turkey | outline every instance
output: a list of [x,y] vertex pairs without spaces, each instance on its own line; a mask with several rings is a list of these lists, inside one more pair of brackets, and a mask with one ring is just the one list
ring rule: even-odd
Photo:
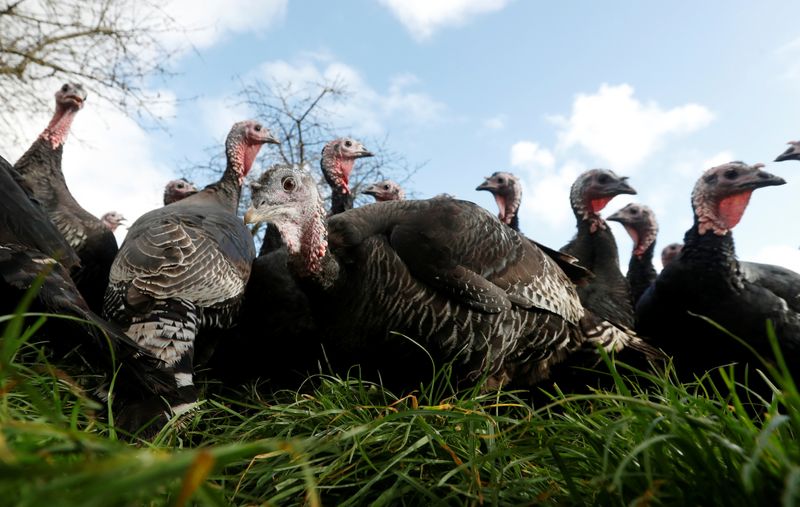
[[164,190],[163,199],[164,206],[171,204],[191,195],[195,194],[198,190],[195,185],[184,178],[173,180],[167,183]]
[[488,386],[511,385],[529,386],[548,376],[548,370],[587,340],[597,335],[621,333],[618,329],[583,310],[572,283],[554,262],[532,243],[471,202],[442,198],[417,201],[386,201],[350,210],[327,219],[312,175],[297,168],[281,167],[266,171],[253,190],[253,201],[245,216],[246,222],[269,221],[278,227],[287,244],[289,270],[307,294],[317,322],[324,323],[319,334],[335,367],[342,369],[359,363],[368,377],[379,369],[382,381],[408,387],[431,374],[430,358],[437,362],[453,361],[455,379],[473,382],[486,373]]
[[747,280],[736,257],[732,230],[742,217],[753,191],[759,188],[785,184],[783,179],[761,170],[762,164],[750,166],[740,162],[732,162],[708,169],[697,182],[692,193],[694,224],[685,234],[683,250],[659,275],[655,282],[638,303],[636,312],[638,328],[641,333],[656,339],[665,351],[675,356],[676,365],[681,370],[697,373],[732,361],[749,361],[753,359],[746,349],[700,317],[707,317],[742,339],[765,357],[773,357],[767,338],[766,320],[772,321],[788,364],[794,368],[800,358],[800,314],[787,306],[787,300],[770,290]]
[[789,160],[800,160],[800,141],[791,141],[788,143],[789,148],[779,155],[775,160],[777,162]]
[[161,360],[163,367],[174,372],[174,391],[166,398],[170,408],[162,415],[180,414],[192,408],[198,397],[192,376],[197,334],[206,328],[226,329],[234,324],[255,253],[252,238],[248,229],[236,215],[242,184],[263,143],[279,143],[260,123],[251,120],[235,123],[226,140],[227,167],[221,179],[193,195],[142,215],[130,228],[111,269],[110,284],[106,294],[105,309],[108,316],[123,327],[131,338]]
[[87,95],[80,84],[66,83],[55,93],[56,105],[55,113],[49,124],[13,167],[22,177],[23,184],[41,204],[52,221],[81,259],[81,266],[70,274],[92,310],[99,313],[102,308],[103,294],[108,283],[108,272],[118,249],[113,233],[96,217],[82,208],[69,191],[61,167],[63,147],[76,113],[82,108]]
[[[0,156],[0,311],[4,315],[14,314],[31,287],[39,287],[28,308],[28,312],[41,312],[63,316],[68,318],[51,317],[37,331],[34,339],[40,341],[45,337],[49,348],[60,358],[77,347],[86,364],[103,369],[107,377],[116,374],[119,380],[114,400],[114,408],[121,409],[126,402],[139,400],[145,395],[157,395],[166,390],[169,380],[156,368],[157,362],[118,329],[102,319],[90,310],[69,276],[67,268],[76,265],[80,260],[40,207],[20,186],[17,176],[8,162]],[[116,414],[117,424],[128,429],[134,429],[124,411]]]
[[[517,176],[507,172],[496,172],[485,178],[484,182],[475,189],[479,191],[489,191],[495,199],[499,209],[498,217],[500,221],[506,224],[514,230],[520,233],[518,213],[521,202],[522,186]],[[555,261],[573,282],[581,285],[586,284],[592,275],[588,270],[581,266],[576,258],[545,246],[537,242],[530,240],[541,250]]]
[[682,243],[672,243],[663,248],[661,253],[662,269],[671,263],[680,253],[682,251],[683,245]]
[[331,188],[331,207],[330,214],[334,215],[353,208],[354,196],[349,187],[349,179],[355,162],[358,158],[373,157],[373,153],[367,150],[362,143],[350,138],[339,138],[327,143],[321,153],[321,169],[326,181]]
[[113,233],[126,219],[123,215],[115,211],[111,211],[102,215],[100,219],[102,223],[107,229]]
[[602,169],[592,169],[581,174],[572,185],[570,195],[570,202],[577,221],[577,235],[560,250],[577,258],[581,265],[589,269],[596,276],[586,285],[578,288],[582,303],[602,318],[624,328],[633,329],[634,319],[629,284],[620,271],[617,244],[611,231],[599,213],[616,195],[637,193],[627,182],[627,178],[618,176],[613,171]]
[[379,202],[395,200],[405,200],[405,193],[399,184],[391,180],[383,180],[372,184],[363,191],[364,194],[374,197],[375,201]]
[[658,225],[654,213],[649,207],[635,203],[631,203],[606,218],[607,220],[621,223],[633,241],[633,247],[626,276],[630,286],[632,301],[634,306],[643,294],[656,278],[657,274],[652,262],[658,230]]

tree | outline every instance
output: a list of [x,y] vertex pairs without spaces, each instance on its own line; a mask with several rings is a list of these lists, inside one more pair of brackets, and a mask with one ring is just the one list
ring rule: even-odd
[[[288,82],[257,81],[243,84],[238,99],[255,113],[254,117],[263,123],[282,143],[273,149],[261,150],[259,157],[260,165],[267,167],[277,164],[282,164],[300,167],[316,172],[321,195],[328,201],[331,192],[325,183],[320,170],[321,151],[326,143],[336,138],[345,136],[350,128],[338,123],[337,108],[346,104],[350,95],[344,85],[338,81],[299,84]],[[356,205],[368,203],[373,199],[360,193],[364,188],[374,182],[390,177],[403,186],[422,165],[411,166],[405,157],[389,148],[387,138],[359,138],[376,156],[360,159],[349,181],[350,188],[356,196]],[[207,163],[187,165],[183,170],[184,176],[190,179],[201,177],[217,177],[224,171],[225,161],[218,146],[206,150],[213,154]],[[244,209],[249,205],[249,187],[240,205]],[[255,236],[261,231],[260,223],[252,229]]]
[[175,31],[170,19],[156,4],[146,0],[5,0],[0,5],[0,95],[5,99],[0,114],[0,128],[8,135],[17,136],[15,115],[48,112],[52,109],[52,90],[55,82],[76,81],[89,87],[93,95],[109,102],[127,113],[155,117],[152,108],[154,97],[146,91],[145,80],[154,75],[165,75],[169,72],[165,66],[172,52],[162,41],[165,33]]

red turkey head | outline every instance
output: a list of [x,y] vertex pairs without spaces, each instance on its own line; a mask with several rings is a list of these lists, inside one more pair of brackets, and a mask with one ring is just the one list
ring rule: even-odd
[[164,205],[167,205],[185,198],[197,192],[198,190],[194,185],[194,184],[183,178],[169,181],[165,187],[163,198]]
[[345,193],[349,193],[349,178],[356,159],[366,157],[373,157],[373,153],[367,150],[362,143],[350,138],[341,138],[328,142],[322,150],[321,168],[324,176],[329,185],[333,188]]
[[662,250],[661,255],[662,266],[665,267],[678,257],[681,252],[683,248],[683,243],[673,243],[668,245]]
[[45,130],[40,134],[40,138],[48,142],[55,149],[64,144],[75,115],[82,108],[87,96],[87,94],[82,85],[74,83],[64,83],[55,94],[56,107],[54,115]]
[[404,200],[405,196],[403,189],[396,182],[389,180],[384,180],[373,184],[366,188],[362,193],[373,196],[377,202],[400,200]]
[[800,160],[800,141],[790,141],[788,144],[789,148],[776,158],[775,161],[777,162],[789,160]]
[[738,224],[749,202],[752,192],[759,188],[786,184],[784,179],[761,170],[764,165],[759,163],[751,166],[739,161],[735,161],[708,169],[697,182],[692,193],[692,201],[699,234],[704,234],[710,230],[718,235],[725,235]]
[[499,210],[498,217],[501,221],[507,224],[511,224],[514,218],[516,217],[521,200],[522,191],[521,184],[518,177],[511,173],[507,172],[495,172],[490,176],[485,178],[484,182],[475,189],[479,191],[485,190],[491,192],[495,199]]
[[226,142],[226,153],[234,168],[237,172],[239,176],[239,183],[241,183],[249,172],[256,157],[263,144],[280,144],[280,141],[275,138],[262,124],[254,120],[246,120],[234,124],[229,133]]
[[653,211],[648,207],[640,204],[630,203],[613,214],[607,217],[607,220],[621,223],[631,238],[634,244],[633,255],[641,258],[649,247],[655,242],[658,230],[658,225]]
[[604,169],[592,169],[581,174],[572,185],[570,195],[571,205],[576,216],[580,220],[586,220],[591,221],[590,232],[594,233],[597,229],[605,229],[606,225],[598,213],[616,196],[623,194],[636,194],[635,190],[626,182],[628,178],[616,175],[613,171]]
[[113,233],[122,222],[126,221],[125,217],[121,214],[115,211],[110,211],[101,216],[101,220],[102,224],[108,229]]

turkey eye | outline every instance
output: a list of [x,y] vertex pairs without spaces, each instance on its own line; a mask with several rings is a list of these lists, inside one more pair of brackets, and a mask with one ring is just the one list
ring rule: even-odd
[[255,131],[260,132],[262,129],[261,125],[256,125],[254,128]]
[[294,190],[296,185],[295,181],[293,178],[289,177],[285,179],[284,179],[282,183],[284,191],[290,192]]
[[62,92],[64,92],[68,91],[69,88],[67,84],[64,84],[61,89]]
[[386,185],[384,185],[384,190],[387,190],[387,192],[390,188],[388,184]]
[[497,180],[499,184],[504,184],[504,178],[500,177],[502,178],[498,178],[498,180]]
[[735,179],[739,176],[737,171],[733,169],[728,169],[724,174],[724,176],[728,179]]
[[609,175],[603,174],[598,177],[598,182],[602,184],[604,184],[609,183],[610,179]]
[[184,187],[184,185],[182,184],[178,184],[177,187],[179,189],[183,189]]
[[630,211],[632,215],[637,215],[639,212],[639,210],[635,208],[632,208]]
[[349,148],[350,147],[352,146],[352,142],[348,140],[348,141],[345,142],[345,146]]

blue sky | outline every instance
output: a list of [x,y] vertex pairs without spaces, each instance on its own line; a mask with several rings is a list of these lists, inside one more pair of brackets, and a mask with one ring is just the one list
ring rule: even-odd
[[[788,1],[618,2],[543,2],[503,0],[259,1],[195,2],[176,0],[164,8],[191,30],[186,37],[172,35],[169,44],[192,43],[195,49],[181,52],[172,63],[176,76],[151,84],[166,99],[164,130],[145,128],[90,100],[72,128],[76,141],[65,148],[64,164],[68,182],[80,201],[96,215],[114,207],[132,219],[158,204],[162,187],[187,160],[204,161],[206,147],[221,143],[232,122],[252,114],[234,102],[240,79],[265,78],[299,80],[338,76],[353,92],[352,104],[340,110],[343,136],[366,137],[388,134],[390,148],[403,153],[411,163],[428,162],[407,187],[420,198],[446,192],[496,210],[488,194],[473,191],[486,174],[507,169],[524,178],[522,225],[525,234],[558,248],[575,234],[566,192],[575,176],[587,168],[606,167],[628,176],[640,195],[611,201],[608,214],[634,199],[655,208],[661,227],[659,246],[680,240],[691,222],[689,194],[696,178],[711,165],[734,159],[767,163],[767,170],[786,177],[788,185],[757,191],[735,234],[740,258],[780,263],[800,271],[800,226],[793,218],[800,215],[800,164],[771,162],[789,140],[800,136],[800,4]],[[622,227],[612,224],[625,263],[631,244]],[[26,128],[35,134],[45,125],[37,117]]]

